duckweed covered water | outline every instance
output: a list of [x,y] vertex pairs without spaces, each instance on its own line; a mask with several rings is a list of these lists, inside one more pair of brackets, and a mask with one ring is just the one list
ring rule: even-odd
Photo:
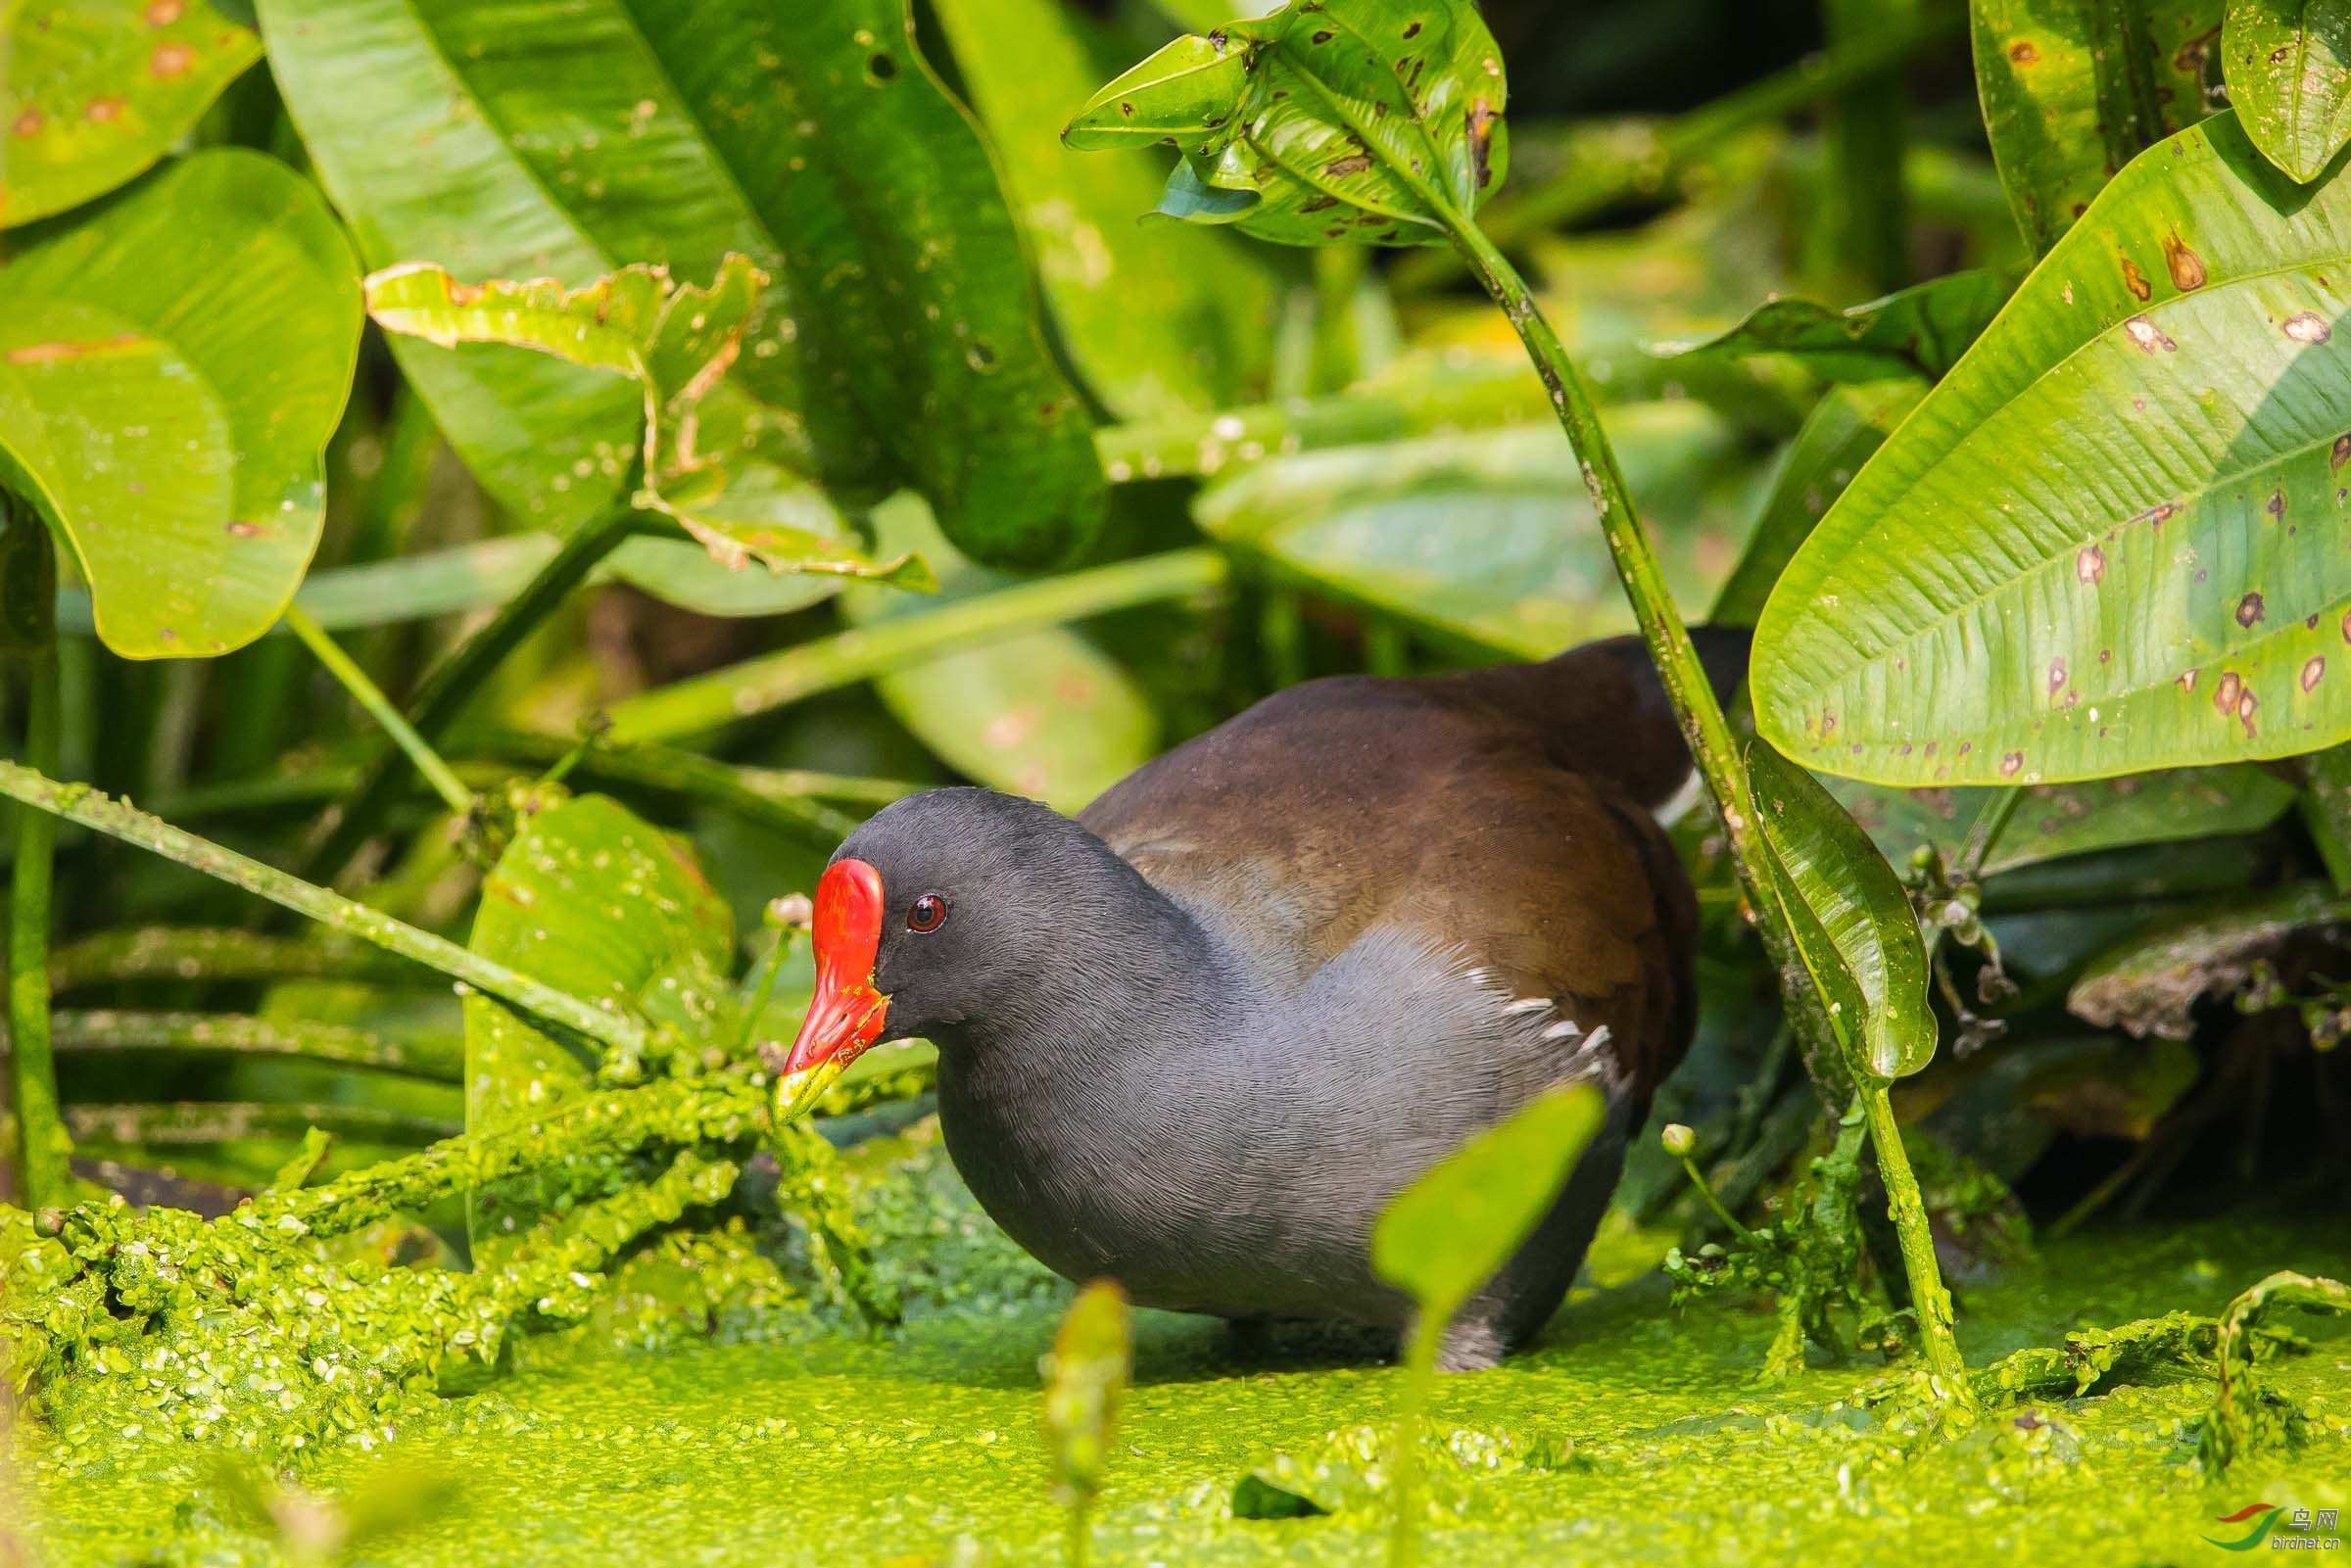
[[[372,1449],[351,1445],[312,1457],[284,1494],[216,1456],[129,1435],[98,1451],[67,1454],[30,1426],[14,1435],[14,1516],[36,1562],[269,1562],[320,1548],[319,1519],[401,1513],[398,1497],[433,1498],[352,1547],[359,1562],[1046,1563],[1060,1560],[1062,1514],[1047,1501],[1035,1368],[1067,1298],[980,1219],[928,1140],[916,1140],[887,1188],[879,1243],[905,1273],[915,1317],[893,1340],[780,1317],[772,1339],[635,1354],[540,1354],[541,1365],[438,1406]],[[1852,1397],[1883,1371],[1869,1358],[1762,1389],[1751,1378],[1774,1327],[1770,1311],[1706,1304],[1675,1311],[1654,1272],[1614,1289],[1580,1292],[1534,1351],[1497,1372],[1445,1379],[1431,1416],[1451,1454],[1434,1467],[1428,1560],[1478,1564],[1769,1562],[2229,1561],[2202,1538],[2244,1534],[2213,1521],[2254,1502],[2351,1511],[2351,1334],[2328,1320],[2292,1318],[2311,1349],[2265,1364],[2264,1385],[2315,1416],[2300,1449],[2259,1456],[2214,1487],[2195,1468],[2193,1427],[2212,1398],[2209,1378],[2133,1387],[2003,1412],[1952,1440],[1903,1432]],[[1097,1519],[1097,1560],[1113,1563],[1359,1563],[1380,1559],[1386,1520],[1346,1459],[1397,1393],[1395,1369],[1358,1364],[1312,1336],[1243,1347],[1214,1323],[1147,1312],[1138,1321],[1136,1381]],[[2209,1314],[2274,1267],[2351,1273],[2351,1227],[2232,1222],[2070,1239],[1964,1298],[1960,1330],[1971,1361],[2178,1307]],[[1234,1485],[1258,1467],[1323,1483],[1334,1515],[1265,1521],[1233,1517]]]

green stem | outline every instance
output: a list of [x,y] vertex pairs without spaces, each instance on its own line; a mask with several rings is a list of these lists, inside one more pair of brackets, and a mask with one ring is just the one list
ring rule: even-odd
[[1420,1519],[1418,1493],[1420,1449],[1419,1430],[1434,1385],[1437,1362],[1447,1319],[1424,1310],[1415,1322],[1406,1349],[1404,1384],[1399,1398],[1389,1456],[1391,1513],[1388,1555],[1389,1568],[1410,1568],[1417,1561]]
[[[1766,947],[1780,973],[1786,1005],[1805,1041],[1807,1062],[1834,1107],[1840,1090],[1885,1103],[1885,1090],[1840,1069],[1817,992],[1806,976],[1768,880],[1747,771],[1678,611],[1583,379],[1514,269],[1473,224],[1443,207],[1458,245],[1511,321],[1551,393],[1560,422],[1580,461],[1603,531],[1648,648],[1729,838],[1732,862]],[[1875,1144],[1898,1230],[1915,1219],[1901,1243],[1930,1363],[1943,1379],[1947,1398],[1964,1401],[1968,1394],[1943,1289],[1908,1163],[1889,1109]]]
[[669,740],[718,730],[734,722],[974,644],[1154,601],[1208,594],[1221,588],[1226,580],[1226,564],[1218,552],[1204,547],[1172,551],[1025,584],[902,614],[661,688],[622,703],[611,714],[615,741]]
[[648,1045],[644,1029],[633,1020],[555,989],[446,940],[168,824],[81,784],[59,783],[22,765],[0,761],[0,795],[147,849],[430,968],[579,1036],[630,1057],[642,1054]]
[[459,1083],[463,1077],[463,1045],[454,1037],[400,1038],[350,1027],[313,1023],[285,1027],[264,1019],[231,1014],[105,1010],[57,1012],[53,1020],[53,1049],[67,1055],[143,1050],[286,1057],[382,1070],[439,1082]]
[[1857,1086],[1868,1117],[1871,1139],[1902,1259],[1929,1366],[1945,1401],[1965,1407],[1974,1403],[1972,1385],[1956,1343],[1951,1301],[1940,1275],[1927,1212],[1896,1123],[1887,1084],[1867,1079]]
[[[67,1195],[72,1143],[60,1116],[51,1042],[51,1002],[48,974],[56,821],[44,811],[24,808],[17,813],[8,933],[7,1023],[12,1046],[10,1083],[17,1118],[20,1202],[30,1210],[57,1204]],[[25,755],[38,767],[56,767],[61,745],[61,709],[56,637],[54,546],[45,525],[24,500],[0,490],[0,647],[15,650],[25,685]]]
[[[733,766],[677,747],[646,742],[612,744],[600,741],[579,755],[574,771],[587,780],[683,797],[722,808],[792,838],[830,848],[853,832],[860,820],[809,798],[814,791],[794,785],[792,776]],[[508,759],[558,763],[574,749],[551,737],[506,734],[484,739],[483,748]],[[920,787],[906,784],[888,794],[883,803]]]
[[288,627],[401,750],[453,812],[471,813],[475,797],[360,666],[298,605],[289,604],[282,617]]
[[403,1145],[427,1144],[452,1137],[458,1129],[445,1119],[411,1112],[374,1107],[302,1103],[196,1102],[74,1105],[67,1114],[77,1140],[91,1147],[119,1151],[166,1151],[238,1144],[261,1138],[300,1139],[313,1126],[345,1142]]
[[1689,1179],[1706,1205],[1732,1235],[1743,1241],[1753,1241],[1753,1233],[1734,1216],[1717,1196],[1690,1157],[1682,1155],[1680,1162]]
[[[429,738],[439,736],[510,651],[544,621],[606,555],[629,538],[636,525],[636,512],[621,505],[578,527],[522,590],[494,618],[429,672],[408,707],[414,733]],[[330,823],[316,848],[304,859],[303,876],[312,880],[332,879],[370,835],[398,794],[392,752],[387,749],[370,762],[357,789],[325,819]]]
[[381,983],[420,978],[417,971],[376,948],[348,940],[270,936],[236,928],[149,927],[99,932],[55,950],[50,961],[51,989],[58,994],[107,983],[147,981],[203,982],[328,978]]
[[2022,800],[2024,789],[2012,787],[1998,791],[1981,810],[1973,821],[1948,871],[1952,883],[1977,880],[1983,874],[1983,869]]
[[[1902,84],[1883,73],[1855,83],[1839,93],[1824,121],[1829,154],[1822,231],[1834,248],[1838,272],[1871,295],[1890,293],[1909,282],[1908,214],[1903,173],[1906,127]],[[1858,42],[1883,32],[1888,9],[1916,8],[1917,0],[1827,0],[1823,12],[1831,43]]]

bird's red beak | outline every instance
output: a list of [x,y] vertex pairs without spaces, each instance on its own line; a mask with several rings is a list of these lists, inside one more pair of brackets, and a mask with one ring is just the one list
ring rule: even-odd
[[830,866],[821,878],[815,894],[812,927],[817,980],[811,1004],[780,1075],[775,1095],[778,1121],[803,1113],[883,1031],[888,998],[877,990],[874,978],[884,911],[884,890],[880,874],[867,862],[846,858]]

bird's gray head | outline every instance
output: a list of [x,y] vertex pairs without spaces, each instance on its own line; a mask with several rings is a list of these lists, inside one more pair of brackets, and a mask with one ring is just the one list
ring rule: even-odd
[[1054,999],[1039,994],[1043,976],[1065,986],[1086,978],[1069,974],[1073,939],[1111,950],[1149,939],[1137,927],[1157,897],[1137,874],[1086,830],[1040,803],[981,788],[931,790],[896,802],[870,819],[840,846],[818,885],[813,920],[817,983],[810,1010],[784,1069],[779,1103],[788,1113],[814,1100],[863,1050],[881,1041],[924,1035],[951,1049],[972,1025],[1011,1028],[1035,1022]]

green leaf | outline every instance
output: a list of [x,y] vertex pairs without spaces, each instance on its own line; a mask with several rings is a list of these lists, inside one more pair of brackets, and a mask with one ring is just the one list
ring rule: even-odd
[[1455,0],[1299,0],[1272,16],[1179,39],[1106,86],[1080,110],[1063,134],[1072,147],[1090,150],[1170,142],[1183,159],[1170,180],[1159,212],[1190,222],[1232,222],[1260,238],[1305,246],[1343,240],[1384,244],[1438,244],[1476,210],[1504,176],[1508,149],[1502,121],[1506,94],[1500,51],[1474,7]]
[[2351,410],[2344,265],[2351,264],[2351,186],[2295,187],[2259,157],[2231,117],[2219,117],[2147,153],[2124,172],[2040,264],[1981,341],[1879,451],[1791,562],[1757,629],[1755,704],[1762,734],[1808,767],[1889,784],[2028,784],[2281,755],[2351,737],[2351,557],[2341,548]]
[[[936,586],[926,565],[908,557],[876,564],[843,541],[838,515],[820,492],[765,462],[707,455],[702,404],[707,398],[722,429],[731,405],[720,381],[739,355],[748,318],[767,280],[744,257],[730,252],[709,287],[675,284],[664,268],[639,263],[574,290],[551,279],[461,284],[437,264],[408,262],[373,273],[366,281],[369,313],[384,329],[451,349],[465,343],[506,344],[635,380],[643,393],[646,487],[638,503],[673,518],[724,567],[740,572],[754,559],[772,571],[871,578],[923,591]],[[717,450],[732,453],[737,442],[720,437]]]
[[1375,1225],[1371,1242],[1372,1270],[1383,1280],[1411,1296],[1427,1321],[1446,1321],[1472,1299],[1532,1234],[1602,1124],[1605,1107],[1600,1092],[1588,1083],[1570,1083],[1544,1092],[1507,1119],[1477,1135],[1424,1172],[1391,1202]]
[[1763,744],[1750,749],[1750,776],[1776,885],[1804,964],[1818,983],[1833,1025],[1859,1069],[1884,1080],[1905,1076],[1927,1066],[1936,1047],[1937,1025],[1928,997],[1926,953],[1906,892],[1868,836],[1815,779]]
[[[1570,448],[1556,426],[1544,424],[1329,449],[1255,463],[1205,491],[1195,501],[1195,518],[1209,535],[1328,594],[1408,620],[1452,646],[1535,659],[1590,638],[1630,629],[1632,621]],[[1751,470],[1739,433],[1726,419],[1694,403],[1680,401],[1610,409],[1610,432],[1629,480],[1655,513],[1681,521],[1655,541],[1670,584],[1685,602],[1704,602],[1737,551],[1750,500],[1743,488]]]
[[[858,504],[910,485],[931,498],[948,534],[974,557],[1000,564],[1044,565],[1080,549],[1097,526],[1105,493],[1082,407],[1043,348],[1026,263],[984,147],[912,46],[898,0],[817,0],[784,9],[747,0],[593,0],[559,13],[510,0],[452,10],[397,0],[260,0],[274,71],[323,181],[352,220],[370,265],[427,260],[466,278],[551,277],[577,288],[637,261],[664,264],[680,277],[714,277],[728,252],[744,253],[768,278],[726,388],[742,396],[733,448]],[[524,519],[561,532],[620,501],[643,409],[628,384],[563,363],[468,346],[448,355],[396,341],[395,352],[452,441],[493,494]]]
[[232,19],[237,8],[201,0],[26,0],[22,5],[0,6],[0,131],[6,154],[0,161],[0,228],[18,225],[72,208],[120,185],[154,165],[196,123],[219,93],[262,55],[261,41],[250,27]]
[[2250,138],[2275,165],[2300,182],[2317,180],[2351,137],[2351,13],[2336,0],[2229,0],[2221,53],[2231,100]]
[[1209,231],[1145,234],[1134,219],[1156,200],[1159,182],[1139,160],[1077,158],[1061,145],[1054,121],[1037,107],[1075,102],[1100,78],[1109,30],[1083,10],[1052,0],[941,0],[936,6],[966,89],[1001,154],[1004,179],[1037,259],[1045,295],[1075,362],[1107,407],[1128,418],[1227,407],[1257,394],[1271,345],[1275,286],[1260,252]]
[[1130,1380],[1132,1356],[1130,1315],[1125,1296],[1115,1282],[1100,1279],[1080,1291],[1066,1315],[1040,1367],[1044,1377],[1043,1431],[1059,1502],[1079,1506],[1098,1494],[1110,1457],[1121,1405]]
[[[733,917],[685,845],[607,797],[585,794],[529,814],[485,882],[468,949],[597,1005],[674,1030],[685,1045],[730,1047],[737,1038],[737,1000],[726,976],[734,956]],[[474,993],[465,997],[466,1128],[477,1131],[537,1117],[596,1086],[593,1067],[573,1045],[544,1032],[495,1001]],[[567,1172],[558,1171],[475,1192],[468,1218],[477,1267],[509,1250],[541,1214],[572,1198]]]
[[[2118,779],[2029,787],[1988,857],[1983,871],[1991,875],[2068,856],[2137,845],[2216,838],[2260,831],[2278,820],[2295,801],[2294,787],[2255,765],[2242,764],[2134,775]],[[1830,792],[1867,832],[1890,864],[1900,865],[1922,844],[1934,844],[1947,857],[1958,849],[1979,813],[1999,792],[1991,789],[1898,788],[1832,778],[1824,781]]]
[[1901,374],[1939,380],[1992,320],[2014,286],[2012,278],[1989,269],[1957,272],[1842,311],[1803,300],[1767,301],[1732,330],[1702,343],[1666,351],[1674,354],[1787,355],[1831,381],[1875,381]]
[[[1157,713],[1132,676],[1089,640],[1075,630],[1057,628],[1014,637],[876,677],[874,688],[890,713],[954,772],[995,788],[1043,800],[1072,813],[1158,753],[1161,729]],[[918,500],[904,497],[876,509],[876,537],[888,550],[913,552],[937,562],[943,582],[941,599],[956,599],[1006,587],[1009,580],[965,562],[946,544]],[[853,626],[868,627],[936,608],[938,603],[857,587],[841,596],[842,615]]]
[[2220,35],[2224,0],[1971,0],[1976,73],[1993,156],[2020,226],[2036,253],[2045,253],[2118,170],[2156,140],[2200,121],[2218,106],[2205,88],[2207,60]]
[[91,588],[97,631],[123,657],[210,656],[253,641],[278,618],[306,569],[322,528],[322,451],[349,395],[361,320],[357,271],[340,228],[313,186],[264,155],[222,148],[177,162],[102,211],[0,266],[0,479],[36,504]]
[[1707,619],[1717,625],[1754,626],[1787,564],[1861,468],[1928,390],[1916,378],[1900,377],[1835,386],[1816,404],[1791,443],[1739,562],[1717,597]]

